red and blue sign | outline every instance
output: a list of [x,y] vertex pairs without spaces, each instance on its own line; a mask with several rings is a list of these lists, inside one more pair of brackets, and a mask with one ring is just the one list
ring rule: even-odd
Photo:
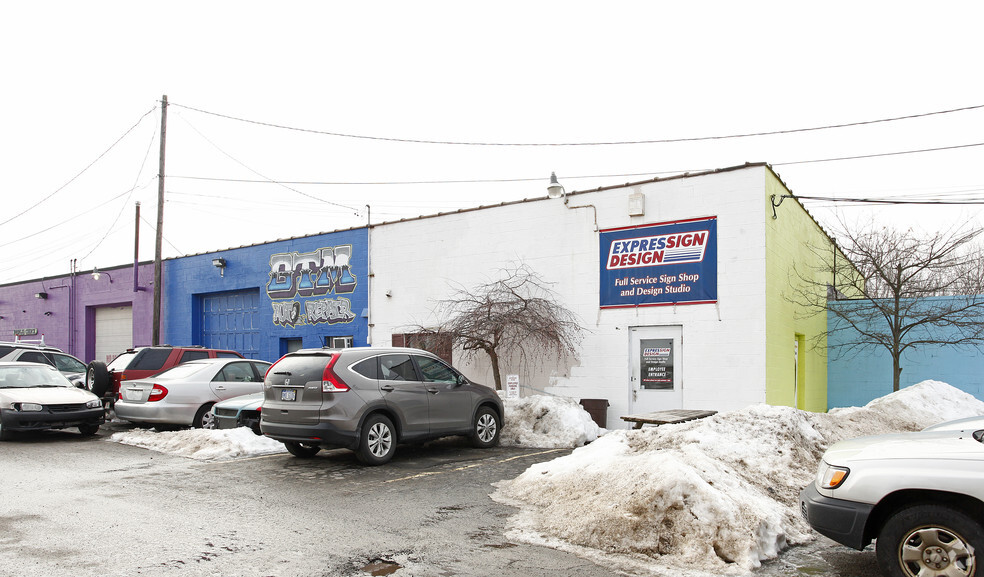
[[604,230],[600,234],[600,307],[605,308],[713,303],[717,301],[717,246],[716,217],[702,218]]

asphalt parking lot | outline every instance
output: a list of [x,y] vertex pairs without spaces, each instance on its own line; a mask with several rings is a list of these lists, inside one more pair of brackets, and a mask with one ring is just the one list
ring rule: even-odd
[[[73,432],[50,432],[26,435],[0,445],[2,504],[0,508],[0,568],[18,568],[14,574],[28,577],[57,575],[348,576],[387,575],[403,567],[405,574],[428,576],[520,576],[576,573],[580,577],[608,576],[621,574],[563,551],[508,541],[504,536],[508,519],[516,510],[488,498],[496,481],[513,478],[536,462],[553,459],[569,451],[499,447],[489,450],[473,449],[462,439],[445,439],[420,447],[401,447],[393,461],[384,467],[363,467],[349,451],[327,451],[308,461],[285,454],[218,462],[200,462],[107,441],[114,425],[105,427],[96,438],[85,439]],[[755,573],[762,575],[873,575],[876,571],[871,551],[859,554],[828,542],[792,550]]]

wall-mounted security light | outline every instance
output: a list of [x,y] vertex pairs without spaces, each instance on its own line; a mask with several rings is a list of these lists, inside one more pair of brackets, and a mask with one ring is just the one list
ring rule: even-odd
[[565,196],[566,192],[564,188],[558,181],[555,172],[551,172],[550,182],[547,188],[549,198],[560,198]]
[[45,292],[39,292],[35,294],[35,298],[43,300],[48,298],[48,294]]
[[227,265],[225,258],[215,258],[211,260],[213,266],[219,269],[221,277],[224,277],[224,270]]
[[112,284],[112,277],[108,272],[104,272],[98,271],[98,267],[94,267],[93,272],[92,270],[91,276],[94,280],[98,281],[103,275],[107,276],[110,284]]

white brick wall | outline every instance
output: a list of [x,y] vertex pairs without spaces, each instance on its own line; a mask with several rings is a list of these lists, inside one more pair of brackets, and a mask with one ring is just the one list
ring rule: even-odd
[[[434,304],[450,294],[450,282],[469,287],[497,277],[497,269],[524,262],[555,287],[564,305],[579,315],[586,330],[578,367],[546,367],[532,372],[509,366],[502,367],[503,373],[519,373],[524,386],[576,398],[608,398],[608,427],[624,427],[618,417],[628,413],[630,389],[629,326],[683,325],[683,408],[707,408],[723,411],[765,401],[765,167],[754,166],[731,171],[568,196],[568,205],[561,199],[544,199],[378,226],[371,231],[373,280],[371,333],[374,346],[390,345],[390,334],[404,332],[409,325],[434,323]],[[718,230],[718,304],[599,310],[599,235],[595,229],[595,211],[582,205],[595,206],[599,230],[716,215]],[[492,385],[492,373],[485,358],[465,364],[456,350],[455,364],[471,378]],[[637,189],[646,195],[646,216],[628,217],[628,196]]]

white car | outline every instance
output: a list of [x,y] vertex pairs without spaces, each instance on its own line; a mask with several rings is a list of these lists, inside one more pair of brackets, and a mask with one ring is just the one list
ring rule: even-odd
[[135,423],[189,425],[197,428],[210,427],[213,416],[210,409],[218,401],[263,390],[263,378],[271,363],[263,361],[238,358],[210,358],[185,362],[151,377],[122,382],[118,399],[114,406],[117,417]]
[[212,412],[214,416],[213,425],[215,429],[231,429],[241,427],[250,427],[255,434],[262,435],[260,428],[260,415],[265,394],[260,392],[229,399],[218,403],[212,407]]
[[801,491],[800,502],[802,514],[816,531],[842,544],[862,551],[875,538],[877,559],[884,574],[889,577],[944,576],[978,577],[983,573],[977,562],[984,561],[984,424],[977,418],[941,424],[919,432],[864,437],[835,443],[824,453],[815,481]]
[[95,435],[106,417],[101,400],[90,392],[76,387],[54,367],[46,364],[11,361],[0,362],[0,440],[10,440],[14,431],[77,428],[83,436]]

